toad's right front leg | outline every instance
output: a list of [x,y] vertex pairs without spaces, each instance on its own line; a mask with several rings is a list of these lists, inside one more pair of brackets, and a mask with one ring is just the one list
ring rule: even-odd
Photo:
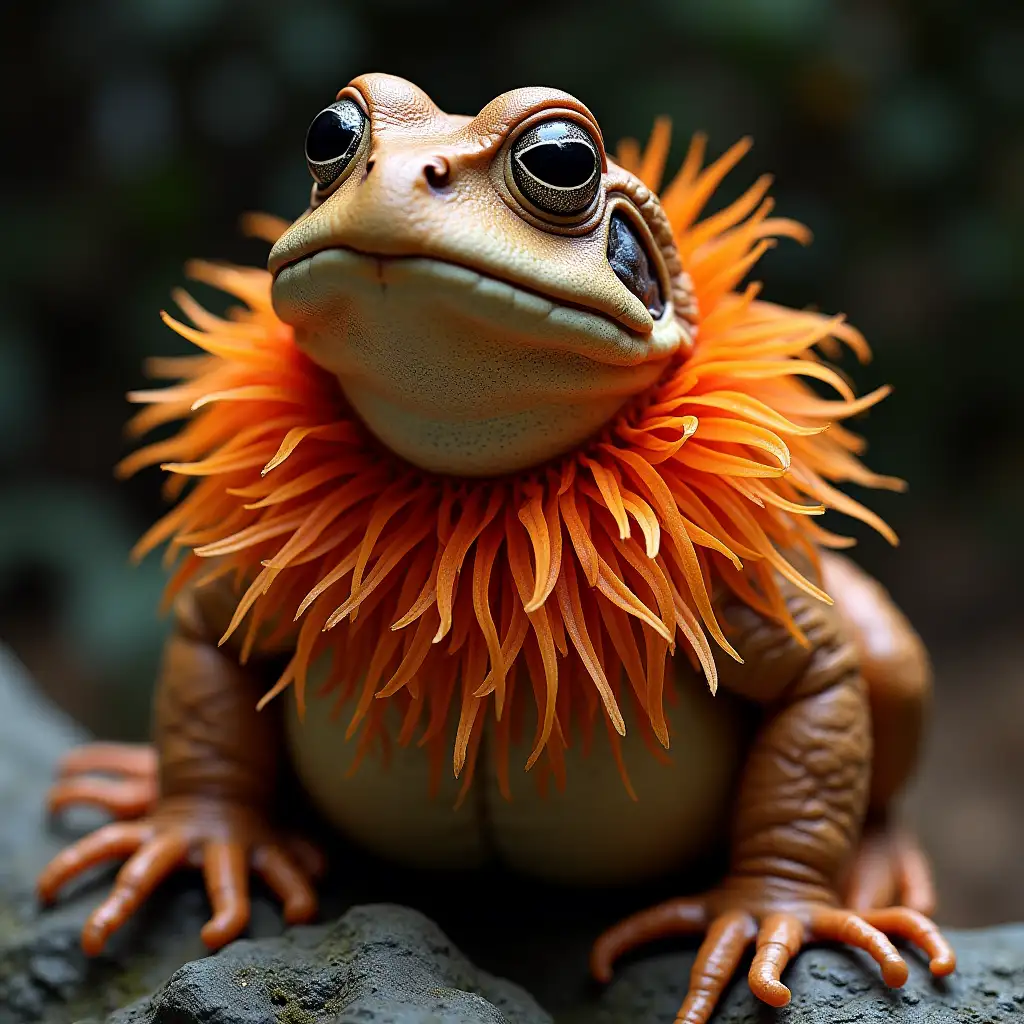
[[[270,822],[282,742],[278,717],[270,711],[256,712],[259,686],[228,652],[216,648],[216,603],[207,594],[191,592],[176,603],[174,629],[165,649],[154,709],[156,758],[144,748],[118,748],[105,744],[75,751],[65,766],[65,777],[54,786],[50,801],[56,808],[79,800],[108,807],[120,820],[97,829],[56,856],[41,873],[37,884],[41,900],[50,902],[64,883],[98,863],[127,856],[109,895],[89,917],[82,931],[82,947],[88,956],[100,953],[111,933],[124,924],[153,890],[178,866],[201,867],[214,914],[202,930],[203,941],[213,950],[236,938],[249,923],[249,871],[257,873],[281,899],[287,923],[306,922],[316,914],[316,899],[310,879],[318,872],[318,856],[308,845],[279,834]],[[88,778],[90,771],[123,776],[113,782]]]

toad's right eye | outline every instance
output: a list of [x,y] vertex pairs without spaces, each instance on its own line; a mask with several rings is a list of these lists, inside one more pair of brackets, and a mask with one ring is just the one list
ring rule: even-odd
[[367,116],[356,102],[350,99],[342,99],[321,111],[310,124],[305,141],[305,155],[310,172],[320,189],[326,190],[339,180],[352,163],[365,133],[368,122]]

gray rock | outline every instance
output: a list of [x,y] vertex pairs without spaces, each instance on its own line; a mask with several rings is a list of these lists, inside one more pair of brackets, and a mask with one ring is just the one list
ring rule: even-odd
[[181,885],[157,898],[166,915],[157,931],[151,931],[153,910],[144,912],[148,925],[134,924],[111,944],[110,954],[90,963],[79,948],[79,934],[86,918],[104,893],[105,885],[70,886],[68,894],[51,909],[39,908],[34,893],[35,879],[43,865],[72,839],[103,819],[87,810],[69,815],[66,828],[47,822],[44,798],[60,755],[87,737],[35,691],[22,666],[0,646],[0,1024],[63,1022],[90,1015],[101,1016],[156,987],[183,963],[203,953],[194,929],[203,923],[205,907],[201,894]]
[[42,801],[55,762],[70,747],[84,739],[83,733],[50,704],[38,695],[21,667],[9,652],[0,645],[0,812],[3,828],[0,832],[0,886],[9,887],[12,879],[23,877],[39,854],[40,844],[46,844]]
[[[975,931],[947,931],[958,955],[958,970],[946,980],[933,980],[924,961],[912,951],[904,951],[912,974],[904,988],[891,991],[880,982],[877,966],[864,954],[832,948],[814,947],[802,952],[783,977],[793,994],[790,1005],[774,1013],[755,1002],[742,976],[730,989],[714,1020],[716,1024],[750,1024],[773,1021],[777,1024],[993,1024],[1024,1021],[1024,925],[1015,925]],[[607,990],[581,1013],[571,1011],[559,1019],[560,1024],[670,1024],[681,1004],[692,961],[692,954],[652,957],[623,969]]]
[[84,958],[75,952],[76,943],[70,931],[57,926],[33,932],[34,903],[30,882],[40,864],[59,849],[60,844],[47,838],[43,805],[46,785],[57,757],[82,737],[72,724],[37,696],[20,667],[4,649],[0,648],[0,853],[0,1022],[31,1020],[41,1015],[47,1002],[71,995],[85,974]]
[[[256,891],[248,939],[233,944],[216,956],[206,957],[197,932],[210,911],[195,875],[184,873],[165,885],[112,941],[105,956],[89,962],[78,946],[81,925],[108,888],[111,870],[71,888],[53,908],[40,909],[33,896],[34,879],[45,862],[98,818],[89,814],[74,815],[65,826],[45,820],[43,801],[59,755],[84,738],[76,728],[37,696],[20,666],[0,648],[0,1024],[199,1024],[324,1024],[328,1022],[504,1022],[524,1024],[670,1024],[681,1001],[694,953],[638,954],[603,992],[587,981],[586,960],[590,940],[619,915],[663,897],[666,891],[573,893],[499,876],[427,878],[376,864],[348,849],[335,860],[342,865],[321,894],[324,925],[282,931],[278,906]],[[924,964],[910,952],[911,978],[905,989],[892,993],[881,983],[876,966],[860,954],[820,946],[802,953],[785,977],[794,994],[792,1005],[775,1014],[754,1001],[742,979],[732,986],[716,1019],[717,1023],[838,1024],[882,1022],[964,1024],[1024,1020],[1024,925],[949,934],[960,958],[957,974],[941,983],[932,981]],[[458,950],[469,950],[479,970]],[[419,910],[442,922],[443,931]]]
[[[60,755],[88,738],[36,692],[25,670],[0,646],[0,1024],[64,1024],[75,1021],[150,1021],[173,1024],[243,1021],[311,1024],[346,1013],[342,1020],[546,1022],[550,1020],[520,988],[476,970],[427,917],[400,907],[354,907],[333,925],[291,930],[283,936],[278,905],[258,892],[253,894],[249,940],[236,943],[216,957],[206,957],[198,932],[210,912],[197,876],[185,872],[165,884],[110,942],[103,956],[90,961],[79,949],[79,934],[86,919],[108,890],[114,866],[70,887],[51,908],[40,908],[34,894],[35,879],[43,865],[71,841],[104,820],[93,812],[70,813],[64,822],[48,822],[43,806]],[[342,877],[321,900],[325,918],[354,906],[357,892],[366,893],[373,878],[361,871]],[[239,984],[239,971],[251,971],[252,986]]]
[[109,1019],[109,1024],[261,1024],[270,1020],[290,1024],[378,1022],[382,1024],[484,1024],[548,1024],[551,1019],[527,994],[513,984],[480,971],[463,956],[432,921],[409,908],[387,905],[354,907],[333,925],[294,928],[282,937],[258,942],[240,940],[216,955],[184,965],[159,992]]

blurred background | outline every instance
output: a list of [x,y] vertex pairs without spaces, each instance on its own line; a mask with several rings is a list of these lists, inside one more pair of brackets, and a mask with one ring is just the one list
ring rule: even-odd
[[[103,737],[141,737],[164,624],[155,613],[163,577],[156,558],[133,570],[126,561],[131,543],[161,511],[158,472],[117,485],[110,469],[124,452],[125,390],[141,385],[143,357],[184,351],[156,317],[192,255],[259,263],[267,247],[239,237],[238,216],[256,208],[291,218],[302,212],[310,189],[301,147],[308,122],[348,79],[369,69],[398,73],[422,85],[445,110],[471,113],[509,87],[542,83],[572,91],[595,111],[608,140],[646,135],[656,114],[669,113],[677,127],[671,164],[678,163],[691,131],[706,130],[713,156],[747,133],[756,146],[715,201],[724,204],[766,170],[776,174],[779,212],[808,223],[816,237],[810,250],[786,242],[760,264],[769,298],[846,313],[868,336],[877,356],[869,368],[847,366],[863,390],[890,381],[896,392],[862,424],[874,469],[910,479],[909,494],[869,496],[904,540],[896,551],[864,533],[857,557],[889,587],[923,634],[936,659],[938,695],[928,752],[908,810],[936,858],[945,922],[969,926],[1024,918],[1024,598],[1021,591],[1024,513],[1024,337],[1018,321],[1024,289],[1024,14],[1019,3],[874,0],[524,0],[508,5],[438,0],[288,0],[53,0],[4,3],[0,12],[0,106],[7,155],[0,168],[0,634],[55,699]],[[215,309],[220,298],[195,289]]]

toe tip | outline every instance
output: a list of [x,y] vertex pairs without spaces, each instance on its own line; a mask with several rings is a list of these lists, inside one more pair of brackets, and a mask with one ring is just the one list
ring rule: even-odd
[[901,988],[907,981],[909,977],[909,969],[905,961],[901,959],[894,959],[885,963],[882,967],[882,972],[883,978],[887,985],[893,988]]
[[86,957],[93,958],[98,956],[102,953],[106,943],[106,935],[102,930],[95,928],[91,928],[87,926],[82,932],[80,942],[81,948]]
[[591,975],[595,981],[603,985],[611,981],[613,975],[611,959],[601,951],[595,951],[591,956],[589,965]]
[[299,925],[311,923],[317,917],[318,908],[315,899],[296,898],[293,902],[285,906],[283,910],[284,921],[289,925]]
[[761,1000],[774,1008],[781,1008],[789,1004],[792,996],[791,990],[784,984],[780,981],[765,983],[763,987],[757,994]]

